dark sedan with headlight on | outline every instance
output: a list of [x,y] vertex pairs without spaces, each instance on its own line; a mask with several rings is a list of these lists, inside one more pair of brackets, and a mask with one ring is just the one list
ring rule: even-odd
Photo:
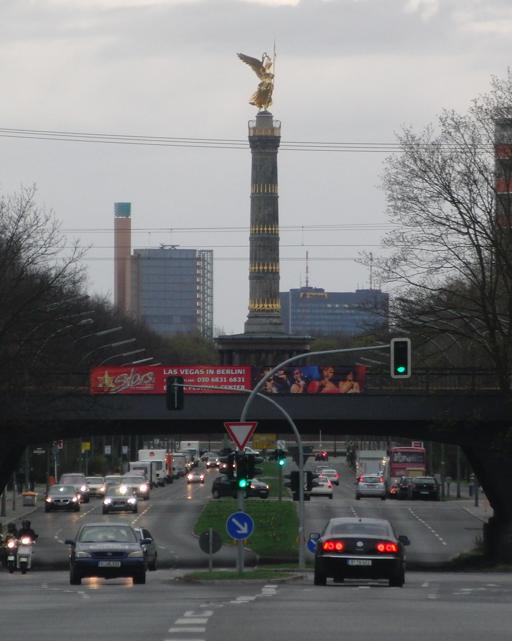
[[404,546],[409,545],[409,539],[405,536],[397,536],[388,520],[380,519],[349,517],[330,518],[322,534],[311,534],[309,538],[316,539],[314,578],[314,585],[325,585],[327,578],[333,578],[336,583],[347,579],[388,579],[390,587],[402,587],[405,580],[405,563]]
[[142,584],[146,582],[146,562],[142,546],[152,542],[145,539],[139,540],[133,528],[129,524],[107,523],[93,523],[83,525],[79,530],[74,540],[65,540],[66,544],[71,545],[70,564],[70,584],[79,585],[84,577],[101,577],[105,578],[132,577],[135,584]]

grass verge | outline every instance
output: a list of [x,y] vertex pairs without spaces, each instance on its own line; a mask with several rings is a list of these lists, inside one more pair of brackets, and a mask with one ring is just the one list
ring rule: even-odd
[[[296,503],[289,501],[274,501],[259,499],[246,499],[245,504],[245,512],[251,516],[255,525],[253,533],[249,539],[245,542],[248,547],[261,557],[272,557],[297,558],[298,550],[297,542],[298,522]],[[208,501],[195,525],[194,532],[198,535],[211,527],[218,532],[225,544],[235,543],[226,532],[226,520],[231,513],[238,511],[236,499],[225,498]]]

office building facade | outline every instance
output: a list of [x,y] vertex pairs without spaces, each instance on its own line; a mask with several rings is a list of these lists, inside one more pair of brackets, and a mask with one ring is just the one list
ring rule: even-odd
[[213,337],[213,250],[182,249],[164,246],[156,249],[134,249],[131,258],[131,314],[143,321],[153,330],[164,335],[196,332],[208,339]]
[[326,292],[323,288],[304,287],[280,293],[281,311],[282,320],[285,330],[289,333],[315,336],[343,334],[354,336],[379,328],[387,327],[389,303],[389,295],[380,290],[372,289],[359,289],[354,292]]

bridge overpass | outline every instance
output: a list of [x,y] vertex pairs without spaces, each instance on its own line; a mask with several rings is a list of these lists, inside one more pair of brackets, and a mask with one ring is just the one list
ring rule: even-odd
[[[512,483],[512,400],[510,396],[496,391],[439,391],[435,393],[409,391],[405,393],[395,392],[368,393],[357,395],[277,395],[272,397],[291,415],[301,433],[312,434],[321,429],[323,434],[392,436],[456,444],[461,446],[478,477],[495,512],[486,531],[486,540],[492,550],[499,549],[512,562],[512,505],[509,494]],[[39,395],[0,398],[3,410],[0,420],[0,490],[4,487],[26,445],[82,436],[116,434],[149,434],[189,436],[224,433],[223,421],[238,419],[247,396],[243,394],[186,395],[184,410],[171,412],[166,409],[164,395],[116,395],[94,396],[72,393],[57,396]],[[258,421],[258,431],[285,434],[291,430],[277,410],[262,399],[256,399],[246,418]]]

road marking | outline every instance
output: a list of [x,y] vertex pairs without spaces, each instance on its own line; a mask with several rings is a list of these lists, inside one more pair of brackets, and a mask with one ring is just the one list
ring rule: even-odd
[[202,612],[187,611],[182,615],[185,617],[193,617],[191,618],[198,617],[208,617],[213,615],[213,611],[211,610],[206,610]]
[[422,584],[421,587],[426,588],[430,587],[429,586],[429,582],[426,582]]
[[414,512],[413,508],[408,507],[408,510],[415,519],[423,525],[440,541],[442,545],[446,546],[448,545],[444,539],[439,534],[434,528],[418,515]]
[[193,625],[206,624],[208,620],[207,618],[180,618],[175,621],[176,626],[177,625]]
[[171,627],[168,631],[169,633],[173,633],[177,632],[184,633],[182,632],[192,633],[205,632],[207,628],[203,627],[189,627],[185,628],[179,627]]
[[144,510],[134,519],[131,522],[132,526],[150,510],[152,506],[150,505]]
[[83,513],[79,516],[78,520],[82,519],[90,513],[94,511],[96,508],[96,506],[93,506],[92,508],[87,511]]

